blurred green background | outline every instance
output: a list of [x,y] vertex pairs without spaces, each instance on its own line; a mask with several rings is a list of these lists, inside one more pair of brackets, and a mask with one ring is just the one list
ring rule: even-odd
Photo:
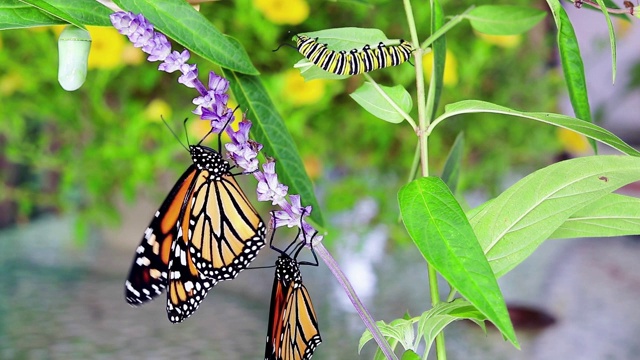
[[[122,358],[258,358],[262,352],[273,270],[258,270],[218,287],[193,317],[173,328],[165,318],[163,299],[133,310],[122,299],[122,285],[134,251],[152,215],[174,182],[190,163],[189,155],[161,121],[161,115],[178,135],[183,137],[182,122],[186,116],[190,143],[198,142],[209,126],[192,115],[194,91],[177,83],[177,75],[157,72],[157,63],[147,63],[143,55],[112,28],[89,28],[93,40],[87,82],[77,92],[64,92],[57,83],[57,37],[60,27],[0,31],[0,269],[4,275],[0,287],[0,358],[98,358],[116,353]],[[312,180],[329,228],[325,242],[348,272],[357,271],[356,285],[365,287],[361,294],[381,319],[390,320],[410,311],[413,316],[427,309],[429,303],[424,261],[411,247],[397,215],[396,191],[408,178],[417,140],[409,125],[383,122],[363,110],[347,95],[363,82],[361,75],[341,81],[314,80],[305,84],[292,65],[301,58],[295,50],[285,47],[273,52],[283,41],[292,44],[292,34],[335,27],[355,26],[381,28],[389,38],[409,38],[404,13],[396,0],[322,2],[289,0],[289,11],[278,11],[278,0],[241,0],[203,3],[200,10],[218,29],[243,43],[295,141]],[[465,21],[448,33],[444,92],[439,106],[464,99],[480,99],[526,111],[557,112],[564,85],[555,54],[555,31],[550,17],[523,36],[490,37],[475,33]],[[555,161],[561,154],[580,155],[589,152],[585,139],[540,124],[486,114],[462,116],[439,126],[430,139],[431,173],[439,174],[454,138],[463,130],[466,142],[458,193],[492,196],[504,187],[506,175],[527,173]],[[303,268],[304,281],[315,301],[325,344],[320,346],[314,359],[355,358],[357,340],[364,327],[356,316],[328,290],[336,283],[323,265],[318,270]],[[370,73],[382,85],[402,84],[415,94],[414,67],[409,63]],[[428,5],[416,2],[414,9],[421,39],[428,37],[429,21]],[[444,13],[458,15],[470,5],[495,2],[447,1]],[[487,341],[483,334],[470,339],[464,327],[451,330],[472,347]],[[487,335],[505,357],[515,359],[496,332]],[[255,200],[255,180],[250,176],[239,179],[250,198]],[[207,72],[218,68],[195,57],[203,81]],[[520,0],[508,3],[545,8],[544,3]],[[273,256],[261,255],[255,266],[273,264]],[[265,219],[269,206],[256,204]],[[364,358],[373,354],[374,345],[367,345]],[[375,259],[367,267],[361,259]]]
[[[141,52],[110,28],[89,28],[93,39],[89,73],[85,84],[78,92],[64,92],[57,83],[57,27],[6,31],[1,33],[0,106],[3,110],[0,132],[2,179],[0,201],[3,207],[2,226],[23,222],[43,212],[70,213],[79,215],[78,239],[85,237],[89,225],[114,226],[120,218],[113,205],[120,196],[132,202],[141,191],[161,199],[163,191],[154,186],[162,174],[177,176],[189,163],[188,155],[160,121],[160,115],[182,136],[181,120],[189,116],[192,129],[200,125],[192,113],[194,92],[176,83],[176,76],[156,71],[157,65],[146,62]],[[401,8],[388,1],[360,2],[310,2],[306,18],[304,8],[297,19],[282,19],[258,8],[249,0],[205,3],[201,10],[220,30],[240,40],[250,54],[298,146],[310,176],[322,190],[323,211],[334,212],[347,209],[364,196],[373,196],[382,203],[382,217],[390,221],[398,215],[393,192],[406,180],[417,140],[409,126],[391,124],[372,117],[347,96],[363,82],[362,76],[342,81],[315,80],[305,84],[292,66],[301,56],[288,47],[272,52],[280,43],[290,42],[291,34],[341,26],[377,27],[384,30],[389,38],[408,37]],[[447,36],[449,49],[442,105],[464,99],[481,99],[527,111],[554,111],[562,83],[553,56],[553,38],[547,23],[539,25],[528,35],[513,37],[478,37],[464,21]],[[554,128],[490,115],[461,117],[438,128],[430,143],[432,171],[438,174],[456,134],[465,131],[466,147],[460,190],[482,188],[493,194],[500,186],[500,177],[512,166],[534,169],[549,162],[562,146]],[[415,94],[414,69],[410,64],[371,73],[378,82],[387,85],[401,84]],[[419,32],[424,37],[428,32],[427,6],[415,6]],[[447,14],[461,13],[469,4],[460,3],[446,7]],[[217,68],[195,58],[202,74]],[[190,132],[192,142],[197,141],[205,126]],[[378,12],[387,16],[370,16]]]

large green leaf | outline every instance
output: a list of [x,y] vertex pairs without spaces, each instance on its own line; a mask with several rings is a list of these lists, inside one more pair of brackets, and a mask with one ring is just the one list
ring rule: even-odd
[[427,130],[429,135],[438,124],[448,118],[458,115],[469,113],[493,113],[514,116],[534,120],[553,125],[569,129],[610,146],[624,153],[635,156],[640,156],[640,152],[627,144],[615,135],[607,130],[591,123],[567,116],[558,114],[535,112],[524,112],[511,109],[487,102],[475,100],[465,100],[445,106],[445,113],[440,116],[431,124]]
[[640,180],[640,158],[628,156],[592,156],[569,160],[554,164],[531,174],[516,183],[469,218],[471,224],[495,274],[499,277],[505,274],[525,259],[575,213],[624,185]]
[[453,287],[500,329],[504,336],[517,347],[519,346],[501,292],[491,268],[462,209],[444,182],[438,177],[424,177],[411,182],[400,189],[398,199],[403,221],[409,234],[419,250],[431,266],[437,270]]
[[[587,122],[592,122],[591,112],[589,102],[583,63],[576,35],[570,20],[568,17],[559,0],[546,0],[552,13],[558,30],[557,40],[562,67],[571,103],[576,117]],[[596,143],[591,140],[591,145],[597,154]]]
[[229,80],[231,88],[241,109],[249,109],[248,117],[253,121],[252,134],[256,140],[264,145],[263,153],[277,160],[276,166],[280,181],[289,186],[289,194],[300,194],[304,205],[313,205],[311,217],[320,227],[324,225],[322,214],[315,195],[311,181],[306,173],[295,144],[282,119],[275,108],[266,90],[258,77],[246,75],[223,69],[224,76]]
[[527,7],[508,5],[483,5],[475,8],[468,12],[466,16],[470,21],[472,27],[476,30],[483,33],[493,35],[516,35],[528,31],[541,21],[545,17],[546,13],[538,9]]
[[607,194],[607,195],[574,213],[549,237],[553,239],[591,237],[604,237],[617,236],[636,235],[640,234],[640,199],[632,197],[616,194]]
[[83,24],[77,19],[68,13],[44,0],[20,0],[46,13],[51,16],[73,25],[79,28],[86,30]]
[[393,123],[400,123],[405,119],[394,106],[396,106],[405,113],[409,113],[412,108],[412,101],[411,96],[403,86],[399,85],[392,87],[379,85],[375,85],[369,82],[365,83],[349,96],[353,99],[368,112],[381,119]]
[[237,72],[250,75],[258,75],[259,73],[252,63],[243,47],[237,42],[232,42],[223,34],[207,19],[185,1],[128,0],[113,0],[123,9],[137,13],[141,13],[160,31],[190,50],[204,58],[225,68]]
[[29,1],[35,5],[39,3],[42,9],[18,0],[4,0],[0,2],[0,30],[41,26],[45,26],[66,24],[75,22],[78,25],[88,25],[111,26],[108,17],[111,11],[103,5],[95,1],[77,0],[49,0]]

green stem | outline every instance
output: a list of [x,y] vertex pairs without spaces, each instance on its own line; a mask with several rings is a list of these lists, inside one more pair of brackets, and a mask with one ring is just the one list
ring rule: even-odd
[[[432,112],[428,111],[426,99],[423,69],[422,64],[423,49],[418,46],[414,52],[414,58],[416,73],[416,80],[418,111],[419,128],[417,132],[420,149],[421,163],[421,172],[424,177],[429,176],[428,163],[428,136],[425,130],[428,128]],[[440,298],[438,284],[437,271],[429,264],[427,264],[432,307],[440,304]],[[413,44],[419,44],[412,8],[409,0],[403,0],[405,10]],[[436,336],[436,354],[438,360],[446,360],[446,351],[443,331]],[[433,98],[431,101],[431,108],[433,105]],[[432,82],[434,81],[432,76]]]
[[421,44],[421,49],[425,49],[441,36],[443,35],[452,28],[459,23],[464,19],[465,19],[466,15],[470,10],[474,8],[474,6],[471,6],[461,14],[455,16],[444,25],[436,31],[430,36]]

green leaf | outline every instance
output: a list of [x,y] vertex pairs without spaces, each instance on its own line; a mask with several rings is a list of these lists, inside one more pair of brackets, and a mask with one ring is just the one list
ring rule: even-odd
[[[408,349],[412,348],[413,340],[415,336],[412,324],[416,321],[412,319],[397,319],[388,324],[383,321],[377,321],[376,324],[382,335],[389,341],[391,346],[393,344],[392,349],[394,349],[398,342],[401,343],[404,349]],[[366,330],[360,338],[359,343],[358,352],[360,352],[364,345],[373,338],[369,330]]]
[[34,7],[17,0],[8,0],[0,5],[0,30],[32,27],[39,26],[64,24],[65,22],[59,19],[52,17],[40,10]]
[[466,16],[470,21],[471,26],[479,32],[491,35],[516,35],[528,31],[541,21],[546,16],[545,12],[534,8],[508,5],[482,5],[471,10]]
[[401,360],[420,360],[420,356],[415,352],[412,350],[408,350],[404,352],[401,358]]
[[444,182],[436,177],[426,177],[415,180],[401,188],[398,197],[399,205],[403,220],[409,234],[419,250],[425,258],[452,286],[500,329],[504,336],[511,341],[514,346],[519,347],[501,292],[491,268],[462,209]]
[[460,172],[464,147],[464,133],[460,132],[456,138],[452,146],[448,155],[443,169],[441,179],[446,183],[449,188],[455,195],[456,191]]
[[65,22],[72,24],[78,28],[86,30],[83,24],[77,19],[69,14],[46,1],[42,0],[20,0],[46,13],[51,16],[59,19]]
[[[432,43],[431,48],[433,55],[433,66],[427,101],[431,103],[431,110],[430,119],[435,118],[442,92],[446,55],[446,39],[444,35],[439,37]],[[438,30],[443,28],[444,24],[444,15],[442,7],[438,1],[431,1],[431,35],[435,34]]]
[[424,337],[426,349],[423,354],[428,354],[433,343],[437,335],[448,325],[453,322],[458,320],[469,319],[480,322],[486,320],[486,317],[468,302],[462,299],[457,299],[451,302],[446,302],[440,303],[433,308],[425,312],[420,316],[418,324],[418,336]]
[[289,194],[300,194],[303,205],[310,205],[314,208],[310,217],[320,226],[324,226],[321,210],[315,195],[311,181],[306,173],[296,146],[282,119],[278,113],[267,92],[258,77],[246,75],[223,69],[223,74],[230,81],[230,86],[241,109],[249,109],[248,117],[253,121],[252,134],[256,140],[264,145],[263,153],[276,159],[277,173],[281,182],[289,186]]
[[[576,117],[587,122],[593,122],[592,119],[588,97],[584,68],[578,42],[571,22],[562,6],[558,0],[547,0],[549,7],[552,12],[558,31],[557,39],[562,67],[570,98],[571,103]],[[594,140],[590,141],[595,153],[597,153],[597,148]]]
[[602,0],[596,0],[596,1],[600,7],[607,24],[609,35],[612,60],[612,83],[615,83],[616,71],[617,68],[616,63],[616,41],[615,34],[612,22],[608,11],[607,10],[605,2]]
[[338,51],[343,50],[360,49],[366,45],[377,44],[380,42],[388,43],[389,40],[382,30],[370,28],[345,27],[341,28],[336,28],[328,29],[312,32],[308,32],[300,33],[316,39],[320,43],[325,43],[332,50]]
[[383,120],[393,123],[400,123],[405,119],[394,107],[391,103],[392,102],[407,114],[412,110],[412,101],[411,96],[403,86],[399,85],[392,87],[378,85],[381,91],[373,84],[369,82],[365,83],[349,96],[370,113]]
[[309,81],[317,79],[334,80],[339,80],[348,78],[352,75],[339,75],[328,72],[323,70],[305,58],[303,58],[294,65],[294,68],[299,69],[300,73],[306,81]]
[[109,16],[112,12],[110,9],[97,1],[75,0],[45,0],[50,4],[72,16],[84,25],[101,26],[112,26]]
[[575,238],[590,237],[603,237],[636,235],[640,234],[640,199],[632,197],[616,194],[607,194],[607,195],[592,203],[573,214],[549,237],[552,239]]
[[584,135],[590,138],[601,142],[629,155],[636,156],[640,156],[640,152],[627,144],[615,135],[607,130],[591,123],[567,116],[558,114],[535,112],[525,112],[514,110],[501,106],[487,102],[475,100],[465,100],[445,106],[445,112],[432,123],[427,130],[427,134],[430,134],[439,123],[448,118],[454,116],[467,113],[494,113],[520,117],[534,120],[568,129]]
[[232,42],[229,37],[224,35],[201,14],[185,1],[126,0],[113,0],[122,8],[137,13],[141,13],[159,30],[185,47],[204,58],[225,68],[240,73],[251,75],[258,75],[259,73],[252,63],[243,47],[237,42]]
[[505,274],[525,259],[575,213],[624,185],[640,180],[640,158],[628,156],[591,156],[556,163],[533,173],[519,181],[493,200],[469,219],[472,226],[495,274],[499,277]]
[[111,11],[103,5],[95,1],[77,0],[61,0],[33,1],[42,3],[50,8],[53,8],[52,13],[60,15],[56,17],[40,9],[18,0],[5,0],[0,3],[0,30],[68,24],[70,21],[64,20],[64,18],[75,19],[74,21],[82,25],[111,26],[108,17]]

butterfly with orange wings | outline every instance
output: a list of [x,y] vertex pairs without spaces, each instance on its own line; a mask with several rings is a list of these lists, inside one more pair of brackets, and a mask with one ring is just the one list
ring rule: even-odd
[[[270,244],[271,248],[281,254],[276,262],[276,268],[271,300],[267,339],[265,354],[265,360],[306,360],[311,358],[316,348],[321,342],[317,318],[308,292],[302,281],[299,265],[307,265],[318,266],[318,261],[315,253],[311,247],[315,262],[297,261],[297,256],[306,243],[303,235],[303,241],[297,242],[303,230],[299,230],[298,234],[293,242],[283,251]],[[273,232],[270,240],[273,242]]]
[[[167,287],[167,313],[170,321],[175,323],[183,321],[194,312],[212,287],[218,282],[235,278],[239,272],[246,268],[265,244],[266,229],[260,217],[239,186],[230,171],[232,167],[222,156],[220,152],[200,144],[196,144],[188,147],[193,163],[179,179],[154,216],[137,249],[128,278],[125,283],[125,297],[128,303],[135,306],[151,300],[159,295]],[[217,142],[220,148],[220,134]]]

